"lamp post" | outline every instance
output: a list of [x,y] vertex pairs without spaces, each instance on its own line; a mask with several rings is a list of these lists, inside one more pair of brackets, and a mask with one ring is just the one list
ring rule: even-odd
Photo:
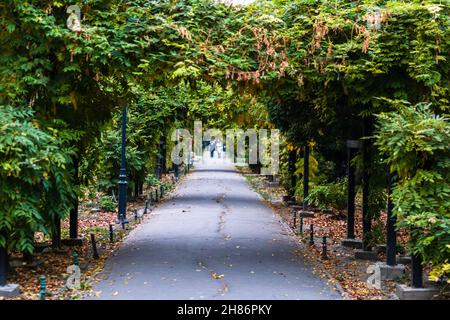
[[356,151],[359,147],[359,140],[347,140],[347,165],[348,183],[347,206],[347,239],[355,239],[354,230],[354,225],[355,203],[355,169],[351,162],[353,159]]
[[6,285],[7,276],[8,262],[8,256],[6,248],[0,246],[0,287]]
[[304,153],[303,174],[303,210],[306,211],[308,206],[308,202],[307,198],[309,193],[309,162],[310,148],[308,144],[306,143],[304,147]]
[[118,218],[118,222],[116,223],[123,224],[128,223],[126,218],[127,196],[127,187],[126,164],[126,121],[127,123],[126,114],[126,106],[124,103],[122,113],[122,132],[121,155],[121,166],[118,185],[119,187],[119,195]]
[[191,151],[191,144],[190,137],[188,137],[187,140],[187,150],[188,148],[187,155],[187,169],[189,173],[190,167],[190,163],[191,159],[190,161]]
[[[370,178],[371,152],[371,141],[367,138],[363,142],[363,164],[362,187],[362,204],[363,226],[363,251],[371,251],[371,243],[369,243],[368,239],[371,229],[372,218],[370,214],[369,199],[369,194],[370,190],[369,183]],[[364,137],[368,137],[372,134],[373,130],[373,124],[372,117],[368,117],[364,119],[363,128]]]
[[292,201],[295,195],[295,189],[297,182],[295,174],[295,166],[297,159],[297,157],[296,150],[291,150],[289,153],[289,165],[288,163],[289,169],[289,173],[291,182],[291,186],[289,190],[289,197]]
[[[180,157],[179,156],[179,142],[178,129],[179,128],[175,129],[175,133],[176,137],[175,140],[176,144],[175,148],[176,152],[176,158]],[[173,166],[175,177],[178,181],[179,175],[179,165],[177,163],[173,163]]]
[[387,214],[387,221],[386,225],[387,229],[386,254],[386,264],[390,266],[396,266],[396,233],[395,229],[396,219],[396,215],[392,213],[393,206],[392,199],[392,182],[393,178],[394,178],[392,174],[388,174],[387,181],[388,179],[388,189]]

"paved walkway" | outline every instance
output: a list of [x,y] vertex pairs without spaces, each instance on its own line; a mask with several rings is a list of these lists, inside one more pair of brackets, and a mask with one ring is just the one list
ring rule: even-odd
[[232,165],[222,159],[206,159],[195,164],[195,169],[166,201],[158,206],[147,221],[131,232],[120,249],[108,261],[101,281],[94,286],[94,291],[101,291],[98,297],[87,297],[92,299],[341,299],[340,295],[326,286],[322,280],[315,276],[299,254],[294,253],[301,249],[269,207],[263,204],[259,195],[250,189],[245,179],[235,172]]

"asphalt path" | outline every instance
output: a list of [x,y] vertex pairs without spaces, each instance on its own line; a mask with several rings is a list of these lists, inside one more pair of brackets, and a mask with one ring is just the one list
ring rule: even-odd
[[205,157],[196,163],[194,169],[168,198],[151,212],[151,217],[130,233],[123,244],[107,262],[104,270],[97,278],[102,279],[93,286],[94,294],[85,299],[168,299],[172,300],[233,299],[341,299],[341,295],[312,272],[312,268],[299,253],[302,248],[272,210],[262,202],[262,198],[250,188],[245,179],[236,172],[232,164],[222,159]]

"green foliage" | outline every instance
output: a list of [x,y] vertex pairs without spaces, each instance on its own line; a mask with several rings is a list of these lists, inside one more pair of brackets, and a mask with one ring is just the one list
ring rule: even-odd
[[115,202],[111,196],[102,196],[99,203],[101,209],[112,212],[116,211],[117,207],[117,203]]
[[341,179],[336,182],[314,186],[310,191],[307,200],[312,204],[322,209],[327,209],[332,208],[336,209],[340,212],[346,208],[347,202],[347,179]]
[[[411,229],[411,249],[412,253],[421,255],[425,262],[431,262],[436,270],[448,270],[442,266],[449,263],[450,255],[450,151],[449,147],[450,137],[450,126],[449,119],[433,113],[429,104],[421,103],[414,106],[396,101],[397,112],[385,113],[378,116],[377,144],[380,151],[386,155],[386,161],[390,166],[391,171],[398,174],[399,180],[396,184],[392,194],[394,205],[394,211],[398,217],[398,227]],[[435,275],[440,273],[435,271]]]
[[156,177],[154,174],[148,174],[145,179],[144,182],[148,187],[159,186],[160,182]]
[[34,232],[41,231],[47,234],[51,234],[54,219],[65,217],[71,207],[74,192],[71,181],[70,169],[73,150],[69,149],[65,144],[73,135],[54,126],[40,128],[32,118],[33,112],[29,110],[21,110],[7,106],[0,106],[0,226],[0,245],[13,250],[32,252],[33,248]]
[[370,232],[366,235],[365,242],[366,240],[369,247],[373,247],[377,245],[385,243],[386,236],[384,226],[382,225],[376,225],[371,228]]
[[[101,164],[98,171],[98,175],[99,179],[98,182],[100,190],[104,191],[108,191],[116,187],[118,182],[118,177],[121,164],[121,133],[119,124],[116,121],[114,126],[103,133],[98,145],[100,156],[100,162]],[[144,152],[140,150],[135,146],[127,144],[126,161],[128,176],[132,176],[134,172],[142,170],[144,163]]]
[[[279,0],[275,1],[261,0],[241,9],[212,0],[195,0],[81,1],[83,32],[75,33],[66,28],[66,8],[72,1],[38,1],[4,0],[0,6],[0,105],[10,105],[2,109],[1,164],[2,211],[0,230],[7,233],[11,248],[27,249],[32,230],[51,229],[53,218],[65,214],[77,190],[72,181],[72,160],[80,161],[80,184],[98,186],[101,191],[116,188],[120,162],[120,113],[117,106],[124,102],[128,105],[127,171],[130,189],[154,170],[160,137],[167,137],[173,127],[192,128],[193,120],[201,120],[209,126],[223,129],[235,127],[277,127],[283,132],[290,146],[298,147],[310,141],[315,145],[310,174],[313,194],[321,203],[341,208],[342,191],[330,182],[343,175],[345,170],[345,140],[361,138],[363,117],[398,109],[396,105],[383,103],[388,99],[433,102],[435,117],[430,115],[420,121],[401,107],[402,115],[388,114],[381,116],[380,150],[372,155],[369,205],[371,218],[376,216],[385,204],[384,176],[381,155],[386,152],[391,169],[399,172],[400,180],[394,193],[400,218],[399,226],[414,229],[413,248],[442,271],[448,252],[444,244],[448,235],[448,122],[439,116],[449,111],[450,73],[450,8],[448,0],[377,1]],[[368,22],[374,5],[380,6],[378,28],[372,28]],[[36,112],[32,115],[22,111],[25,105]],[[301,179],[303,165],[299,160],[297,174]],[[1,244],[5,243],[6,236],[0,235]],[[281,173],[286,176],[285,162]]]

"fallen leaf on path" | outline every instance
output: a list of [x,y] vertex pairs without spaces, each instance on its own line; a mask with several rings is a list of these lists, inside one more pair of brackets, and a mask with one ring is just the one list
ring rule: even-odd
[[211,277],[215,279],[220,279],[224,278],[224,275],[222,274],[218,274],[214,272],[212,274],[211,272]]

